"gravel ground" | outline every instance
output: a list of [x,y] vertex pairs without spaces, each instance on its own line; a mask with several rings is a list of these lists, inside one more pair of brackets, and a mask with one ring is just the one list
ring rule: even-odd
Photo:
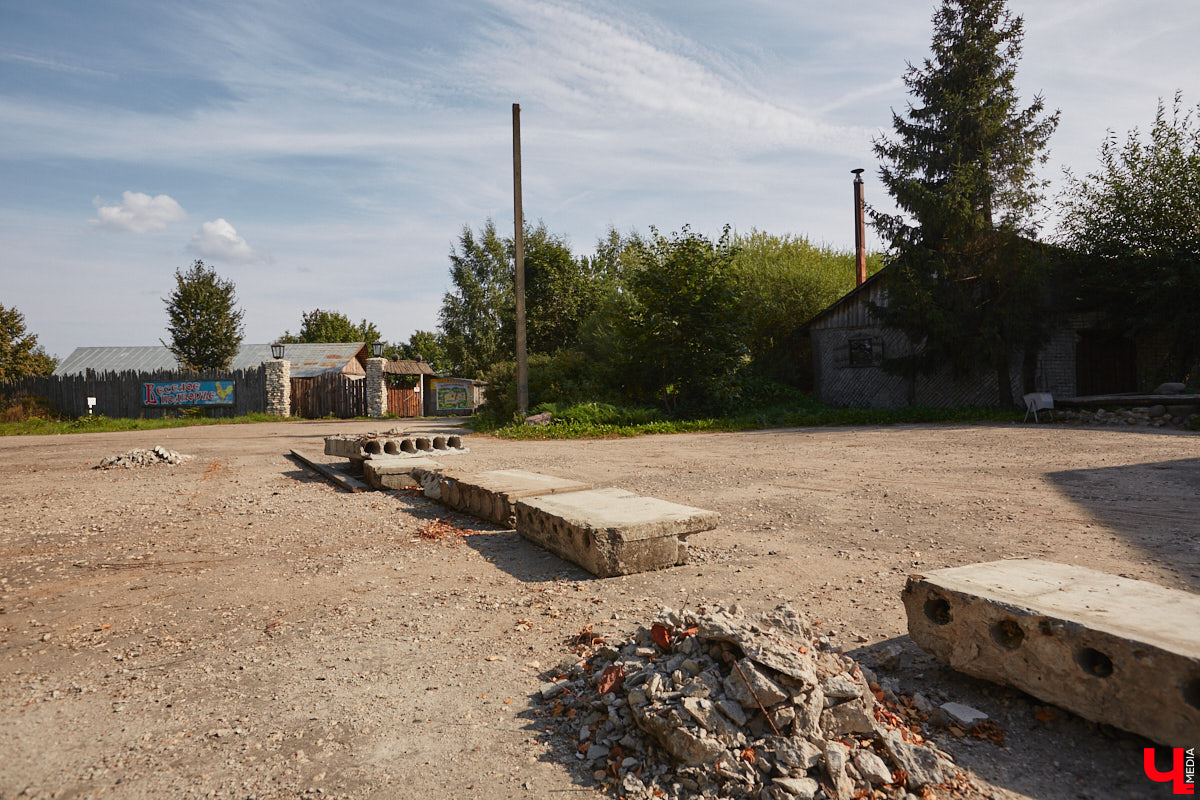
[[[941,733],[935,741],[972,773],[981,796],[1052,798],[1160,798],[1166,789],[1141,774],[1142,740],[1045,706],[1023,694],[959,675],[928,658],[908,639],[899,592],[908,573],[1021,555],[1073,563],[1193,591],[1200,590],[1200,438],[1197,434],[1024,425],[790,430],[576,442],[509,442],[471,435],[468,454],[445,457],[445,465],[471,470],[521,468],[618,487],[721,512],[720,528],[691,538],[694,563],[662,572],[599,580],[503,531],[446,511],[413,492],[342,493],[284,456],[293,447],[321,458],[323,435],[380,430],[378,423],[320,421],[0,440],[0,797],[527,797],[600,796],[572,749],[549,730],[537,697],[543,673],[571,657],[570,642],[584,627],[618,638],[651,621],[659,608],[735,603],[756,612],[790,601],[851,654],[908,690],[981,708],[1006,730],[1006,746]],[[158,445],[195,458],[181,465],[95,470],[103,457]],[[402,426],[414,432],[444,429],[441,422],[421,419]]]

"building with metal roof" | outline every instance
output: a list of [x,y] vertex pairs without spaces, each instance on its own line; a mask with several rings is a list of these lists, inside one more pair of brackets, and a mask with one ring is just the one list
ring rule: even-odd
[[[53,375],[85,375],[89,370],[96,372],[158,372],[179,370],[179,364],[168,348],[162,345],[129,347],[78,347],[60,362]],[[307,378],[331,372],[339,372],[352,376],[364,376],[368,349],[364,342],[350,343],[306,343],[285,345],[284,359],[290,362],[290,376],[296,378]],[[241,344],[231,366],[232,370],[256,368],[263,362],[272,360],[271,344]]]

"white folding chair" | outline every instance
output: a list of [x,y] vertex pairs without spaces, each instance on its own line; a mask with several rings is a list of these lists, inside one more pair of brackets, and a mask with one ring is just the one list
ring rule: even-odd
[[1027,421],[1029,414],[1032,412],[1035,418],[1035,423],[1039,421],[1037,412],[1040,410],[1047,410],[1052,411],[1054,407],[1052,394],[1048,393],[1026,393],[1023,397],[1027,409],[1023,422]]

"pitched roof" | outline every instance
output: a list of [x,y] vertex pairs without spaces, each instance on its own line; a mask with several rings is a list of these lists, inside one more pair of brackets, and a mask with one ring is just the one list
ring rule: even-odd
[[428,362],[421,360],[390,359],[384,362],[384,374],[416,375],[421,374],[434,375],[436,374]]
[[[84,374],[90,369],[97,372],[114,371],[156,372],[178,370],[178,363],[168,348],[161,346],[127,347],[78,347],[60,363],[53,374],[58,375]],[[364,374],[363,368],[356,358],[366,350],[364,342],[351,343],[285,344],[285,358],[291,362],[291,377],[310,377],[329,372],[345,371],[352,374]],[[258,367],[262,362],[272,360],[270,344],[241,344],[230,368],[238,370]],[[353,365],[345,369],[352,360]]]
[[803,331],[807,330],[816,323],[844,306],[861,298],[868,297],[870,292],[874,290],[874,283],[884,280],[891,274],[891,264],[888,264],[867,277],[863,283],[858,285],[824,309],[802,324],[798,330]]

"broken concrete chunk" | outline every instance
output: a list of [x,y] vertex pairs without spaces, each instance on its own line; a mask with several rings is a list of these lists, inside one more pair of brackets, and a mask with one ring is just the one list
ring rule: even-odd
[[816,669],[810,657],[777,635],[762,631],[751,631],[749,627],[726,615],[714,615],[702,621],[698,635],[701,640],[730,642],[737,645],[746,657],[777,671],[807,686],[817,684]]
[[906,785],[912,790],[941,783],[944,779],[938,758],[932,750],[905,742],[897,730],[883,731],[881,737],[888,752],[896,766],[904,771],[907,776]]
[[797,706],[797,716],[794,724],[796,732],[814,740],[821,736],[821,716],[824,709],[824,695],[820,687],[814,687],[803,702]]
[[861,698],[857,698],[831,707],[821,713],[821,730],[827,736],[841,736],[851,733],[871,733],[874,729],[875,722],[873,714],[867,710],[866,705]]
[[966,705],[954,702],[947,702],[938,707],[947,715],[950,720],[963,726],[968,727],[984,720],[988,719],[988,715],[983,712]]
[[781,686],[766,675],[750,659],[743,659],[737,662],[736,667],[724,680],[724,687],[727,695],[746,709],[757,709],[760,705],[766,709],[790,699],[789,695]]
[[1137,733],[1168,747],[1193,747],[1200,731],[1200,626],[1200,595],[1083,568],[1031,559],[984,563],[910,576],[903,595],[911,637],[923,648],[951,666],[972,675],[1012,686],[1092,720]]
[[779,738],[775,744],[775,756],[778,761],[787,767],[797,769],[807,770],[819,764],[823,758],[823,751],[805,739]]
[[695,766],[713,761],[724,752],[725,748],[720,742],[714,739],[701,738],[676,721],[667,719],[659,715],[654,707],[650,706],[632,707],[633,718],[640,728],[654,737],[663,748],[675,758],[686,765]]
[[683,708],[703,727],[715,735],[727,746],[736,741],[739,733],[739,728],[718,711],[712,701],[695,698],[683,698],[682,703]]
[[877,755],[869,750],[859,749],[853,755],[852,760],[859,773],[870,783],[875,786],[885,785],[893,782],[893,777],[885,762]]
[[818,782],[810,778],[777,777],[772,781],[790,795],[801,800],[812,800],[820,788]]
[[844,675],[835,675],[822,682],[821,687],[826,697],[840,699],[856,698],[862,696],[862,686],[856,681]]
[[824,752],[826,771],[832,783],[835,794],[838,800],[849,800],[853,792],[853,784],[846,772],[848,762],[849,748],[840,742],[830,741],[825,744]]
[[740,704],[732,700],[722,697],[716,701],[716,707],[734,723],[739,726],[744,726],[747,722],[747,718]]

